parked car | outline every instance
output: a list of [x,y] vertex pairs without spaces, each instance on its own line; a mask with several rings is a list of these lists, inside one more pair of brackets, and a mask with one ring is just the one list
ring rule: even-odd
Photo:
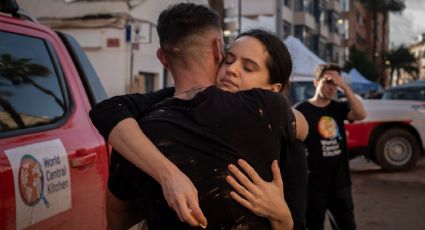
[[88,112],[93,104],[106,98],[106,94],[93,68],[78,43],[69,35],[53,31],[45,26],[29,20],[27,16],[21,15],[15,1],[3,0],[0,4],[0,182],[0,229],[106,229],[106,225],[104,197],[108,173],[108,146],[89,121]]
[[387,89],[383,92],[382,99],[389,99],[394,100],[392,99],[403,100],[412,100],[425,101],[425,80],[418,80],[413,82],[407,83],[403,85],[397,86]]
[[[415,165],[420,155],[424,151],[425,135],[425,104],[417,101],[388,100],[374,99],[361,99],[367,113],[367,118],[363,120],[345,124],[348,140],[348,147],[350,156],[364,155],[378,164],[385,170],[390,171],[397,171],[410,169]],[[312,78],[304,77],[297,77],[291,83],[291,99],[296,102],[310,98],[314,95],[315,89],[312,82]],[[340,91],[338,96],[343,96]]]

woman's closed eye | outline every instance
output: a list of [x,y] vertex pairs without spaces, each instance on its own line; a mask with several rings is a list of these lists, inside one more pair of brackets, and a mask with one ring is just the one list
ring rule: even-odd
[[252,72],[256,71],[256,69],[254,65],[250,64],[245,64],[244,66],[244,70],[248,72]]
[[247,59],[249,60],[244,60],[244,62],[243,67],[245,71],[249,72],[253,72],[259,70],[259,65],[257,65],[254,61]]

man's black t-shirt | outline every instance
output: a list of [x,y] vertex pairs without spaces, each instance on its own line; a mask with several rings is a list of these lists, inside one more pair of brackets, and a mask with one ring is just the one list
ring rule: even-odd
[[309,187],[327,189],[340,188],[351,184],[349,173],[346,139],[344,123],[350,110],[347,103],[332,101],[325,107],[317,107],[307,101],[302,102],[295,107],[306,117],[309,127],[309,132],[305,142],[307,150],[307,154],[309,174]]
[[[250,211],[234,201],[229,195],[231,188],[224,179],[229,173],[226,166],[230,163],[234,163],[240,158],[247,160],[257,171],[260,176],[266,180],[271,181],[272,177],[270,166],[273,160],[279,159],[282,141],[294,142],[295,138],[295,121],[291,108],[284,97],[270,91],[257,89],[235,93],[225,92],[213,86],[196,95],[192,100],[182,100],[175,98],[168,99],[154,106],[150,112],[139,121],[143,131],[162,153],[182,170],[192,181],[198,190],[200,205],[209,222],[208,229],[232,229],[238,227],[250,229],[269,229],[269,223],[267,219],[257,216]],[[169,208],[164,199],[159,186],[151,179],[142,189],[150,201],[151,211],[148,220],[149,229],[169,229],[190,228],[185,224],[181,224],[174,212]]]
[[[305,217],[307,197],[307,165],[304,145],[303,141],[289,142],[282,140],[281,146],[280,163],[281,170],[284,183],[285,199],[291,212],[294,223],[294,229],[300,230],[305,228]],[[105,139],[108,139],[110,132],[117,123],[126,118],[134,118],[138,120],[142,117],[146,115],[148,109],[155,104],[160,102],[167,98],[172,97],[174,93],[174,88],[167,88],[153,93],[141,94],[130,94],[112,97],[97,104],[93,107],[89,114],[93,123]],[[140,170],[128,161],[120,154],[113,150],[111,154],[110,167],[110,172],[108,180],[108,189],[118,198],[122,200],[130,201],[134,202],[144,197],[137,191],[143,191],[144,186],[140,184]],[[147,208],[140,206],[144,212]]]

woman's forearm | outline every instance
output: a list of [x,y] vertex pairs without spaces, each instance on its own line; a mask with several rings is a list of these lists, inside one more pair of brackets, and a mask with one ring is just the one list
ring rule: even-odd
[[201,224],[206,225],[207,221],[199,206],[198,201],[197,191],[190,179],[182,172],[158,150],[154,144],[147,138],[140,128],[137,122],[132,118],[127,118],[118,123],[112,130],[108,139],[109,143],[124,157],[129,161],[159,182],[163,191],[164,196],[171,208],[175,210],[182,221],[186,222],[193,226],[198,226]]
[[289,214],[289,217],[285,218],[285,220],[270,220],[270,225],[271,223],[272,230],[292,230],[294,225],[293,220],[292,222],[292,218]]

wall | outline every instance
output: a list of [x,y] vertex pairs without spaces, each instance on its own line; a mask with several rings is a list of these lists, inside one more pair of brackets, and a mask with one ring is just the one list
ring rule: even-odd
[[[86,52],[109,96],[123,94],[129,92],[131,82],[139,72],[145,72],[158,74],[158,89],[164,85],[163,78],[163,68],[156,56],[156,51],[159,46],[159,40],[156,31],[156,21],[158,16],[161,11],[171,4],[179,2],[192,2],[206,5],[207,1],[203,0],[182,1],[164,0],[159,1],[153,0],[146,0],[141,4],[132,9],[129,8],[126,1],[80,1],[67,4],[62,0],[18,0],[19,5],[37,19],[67,19],[89,15],[104,14],[128,14],[136,21],[151,24],[150,39],[148,42],[140,43],[138,49],[133,49],[131,43],[126,42],[126,31],[123,24],[118,28],[108,27],[92,28],[73,27],[64,29],[60,27],[55,29],[66,32],[74,36]],[[119,39],[119,47],[107,47],[107,38],[115,38]],[[126,23],[133,23],[133,20]]]

